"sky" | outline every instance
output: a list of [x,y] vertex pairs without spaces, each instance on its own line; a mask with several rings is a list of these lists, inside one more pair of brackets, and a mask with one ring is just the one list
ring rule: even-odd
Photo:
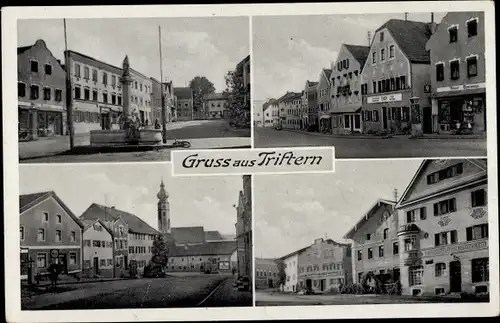
[[224,176],[172,177],[170,164],[132,164],[122,163],[120,164],[53,165],[20,165],[20,194],[26,194],[45,191],[54,191],[71,210],[79,217],[93,202],[103,205],[113,206],[117,209],[129,212],[138,216],[154,228],[158,229],[157,220],[157,194],[160,188],[160,182],[163,177],[166,189],[169,195],[171,220],[172,227],[195,226],[204,226],[205,230],[217,230],[222,234],[235,235],[236,209],[233,205],[238,205],[239,192],[243,187],[242,176]]
[[[179,87],[187,86],[195,76],[205,76],[215,85],[216,91],[222,92],[226,87],[224,77],[227,72],[235,69],[236,65],[248,55],[250,50],[249,39],[249,17],[200,17],[198,18],[116,18],[94,19],[66,19],[67,29],[68,49],[90,56],[115,66],[121,67],[125,55],[129,56],[130,67],[149,77],[160,79],[159,39],[158,26],[161,26],[163,71],[164,80],[173,81],[174,86]],[[64,61],[63,53],[65,49],[63,19],[27,19],[18,21],[18,47],[34,44],[37,39],[43,39],[55,57]]]
[[[307,80],[318,81],[322,68],[330,68],[332,62],[335,62],[342,43],[368,46],[368,32],[372,32],[372,38],[376,29],[390,19],[405,19],[404,13],[396,14],[339,15],[267,16],[254,17],[252,22],[253,30],[253,82],[254,100],[266,100],[270,98],[278,98],[288,91],[301,92],[304,88]],[[408,20],[430,22],[431,13],[408,13]],[[446,13],[434,13],[434,22],[439,23]]]
[[255,257],[273,258],[283,256],[312,244],[316,238],[330,238],[338,242],[349,242],[342,238],[359,220],[379,198],[394,200],[394,189],[397,189],[400,198],[422,161],[420,158],[409,160],[386,160],[336,161],[336,173],[324,174],[293,174],[265,176],[255,174],[253,195],[255,203],[253,212],[255,224],[254,233]]

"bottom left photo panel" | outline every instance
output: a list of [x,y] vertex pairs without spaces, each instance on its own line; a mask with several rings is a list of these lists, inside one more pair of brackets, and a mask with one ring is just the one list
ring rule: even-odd
[[36,310],[201,307],[236,307],[253,306],[252,259],[252,179],[250,175],[181,177],[172,177],[170,163],[144,164],[28,165],[20,165],[19,205],[21,310]]

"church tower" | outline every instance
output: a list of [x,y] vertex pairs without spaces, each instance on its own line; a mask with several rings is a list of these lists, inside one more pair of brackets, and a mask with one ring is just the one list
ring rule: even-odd
[[161,182],[160,189],[157,195],[158,201],[157,207],[158,206],[157,210],[158,214],[158,230],[162,233],[166,233],[170,234],[171,230],[170,225],[170,207],[168,199],[169,196],[165,189],[165,186],[163,180]]

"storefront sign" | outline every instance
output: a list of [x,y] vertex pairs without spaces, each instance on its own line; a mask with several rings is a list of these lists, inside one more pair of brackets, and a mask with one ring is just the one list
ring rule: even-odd
[[468,84],[462,85],[458,85],[443,87],[437,88],[437,92],[448,92],[457,91],[470,90],[482,88],[485,88],[485,84],[484,82],[482,83]]
[[488,242],[486,238],[486,240],[476,241],[472,241],[460,244],[445,246],[422,251],[424,257],[431,257],[443,255],[448,255],[452,253],[456,253],[474,251],[488,248]]
[[392,94],[377,96],[372,96],[367,98],[367,103],[382,103],[393,102],[402,101],[402,93],[395,93],[397,94]]
[[343,277],[343,275],[341,271],[331,271],[333,272],[315,273],[305,273],[300,275],[300,278],[313,278],[311,279],[318,278],[322,278],[339,277]]

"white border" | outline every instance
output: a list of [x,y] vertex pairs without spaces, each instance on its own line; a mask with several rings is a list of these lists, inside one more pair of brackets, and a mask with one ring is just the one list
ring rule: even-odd
[[[496,110],[488,108],[487,112],[489,206],[490,238],[493,243],[490,244],[490,303],[474,304],[403,304],[355,306],[351,305],[241,308],[226,308],[152,309],[44,311],[20,311],[19,270],[18,272],[19,249],[10,242],[19,239],[18,217],[5,217],[5,244],[5,260],[13,265],[6,267],[6,288],[9,292],[6,307],[7,320],[19,322],[68,322],[78,320],[105,322],[118,321],[168,320],[172,321],[201,319],[218,321],[231,319],[254,320],[265,319],[344,318],[426,317],[439,316],[465,316],[472,317],[497,315],[499,310],[498,267],[498,214]],[[2,38],[3,94],[3,107],[11,107],[16,105],[17,99],[13,85],[17,83],[16,58],[14,49],[17,45],[17,19],[78,18],[155,17],[177,17],[279,15],[346,14],[381,13],[468,11],[484,11],[486,35],[485,54],[488,58],[486,73],[488,106],[496,107],[494,28],[494,4],[486,1],[425,2],[425,6],[417,2],[399,2],[363,3],[363,7],[356,3],[316,3],[229,5],[163,6],[140,6],[22,7],[10,7],[2,9]],[[4,173],[4,199],[5,214],[16,214],[18,210],[19,180],[18,149],[17,140],[4,140]],[[6,108],[4,112],[4,138],[15,138],[17,114],[16,109]],[[345,159],[339,162],[349,161]]]

